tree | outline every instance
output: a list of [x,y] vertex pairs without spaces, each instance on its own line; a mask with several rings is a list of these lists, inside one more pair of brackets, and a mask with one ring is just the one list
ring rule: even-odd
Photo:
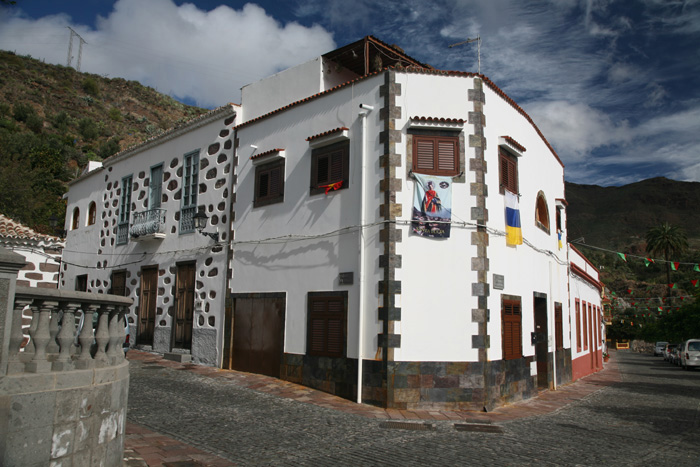
[[[687,250],[689,245],[685,232],[677,226],[664,222],[659,225],[650,229],[646,234],[646,250],[648,254],[655,255],[662,254],[665,261],[666,266],[667,284],[671,284],[670,274],[671,272],[671,266],[670,257],[682,254]],[[667,287],[667,298],[671,296],[671,287]]]

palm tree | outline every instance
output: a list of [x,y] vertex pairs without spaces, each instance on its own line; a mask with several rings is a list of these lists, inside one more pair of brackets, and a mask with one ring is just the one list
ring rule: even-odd
[[[681,255],[689,246],[686,233],[677,226],[672,225],[667,222],[663,222],[657,226],[650,228],[646,234],[646,252],[652,255],[662,254],[666,264],[667,280],[667,284],[671,283],[670,275],[671,271],[671,264],[669,260],[673,255]],[[667,297],[671,296],[671,287],[667,288]]]

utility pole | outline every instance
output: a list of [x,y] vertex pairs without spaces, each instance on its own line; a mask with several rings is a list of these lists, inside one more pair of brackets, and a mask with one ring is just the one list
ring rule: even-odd
[[67,27],[71,32],[69,40],[68,54],[67,61],[67,66],[70,66],[72,61],[72,51],[73,37],[77,36],[79,40],[79,51],[77,63],[77,70],[79,73],[81,65],[82,49],[83,44],[87,44],[87,42],[76,32],[70,27]]
[[481,40],[480,35],[476,36],[478,37],[472,39],[468,38],[467,40],[453,44],[449,45],[448,48],[452,48],[457,46],[474,42],[477,42],[478,50],[478,72],[480,75],[480,66],[481,62],[480,58]]

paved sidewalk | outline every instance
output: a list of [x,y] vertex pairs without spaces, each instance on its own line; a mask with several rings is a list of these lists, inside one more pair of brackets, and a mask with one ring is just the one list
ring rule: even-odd
[[[573,383],[561,387],[556,391],[543,391],[535,398],[498,408],[491,412],[407,410],[384,409],[352,402],[323,392],[267,376],[220,369],[192,364],[184,364],[163,359],[160,355],[131,349],[128,355],[129,360],[140,361],[145,364],[162,366],[185,371],[190,371],[206,377],[222,378],[238,386],[288,399],[306,403],[368,418],[390,420],[453,421],[459,423],[477,423],[492,424],[555,412],[569,404],[601,389],[621,381],[614,351],[603,371],[580,379]],[[198,466],[224,466],[235,465],[229,461],[190,446],[172,438],[152,431],[133,423],[127,422],[124,459],[124,466],[156,466],[175,467]]]

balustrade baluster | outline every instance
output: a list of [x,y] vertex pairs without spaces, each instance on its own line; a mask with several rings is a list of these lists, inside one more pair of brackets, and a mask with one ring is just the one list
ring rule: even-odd
[[22,362],[20,352],[22,343],[24,339],[22,328],[22,318],[23,310],[32,303],[32,299],[15,299],[11,328],[10,332],[8,362],[8,374],[20,373],[24,371],[24,362]]
[[74,368],[71,358],[71,352],[75,335],[75,320],[74,315],[75,311],[80,305],[77,303],[61,303],[63,314],[61,328],[58,333],[57,340],[60,348],[59,355],[53,363],[52,368],[55,371],[64,371]]
[[84,369],[91,368],[95,365],[91,355],[91,348],[94,341],[93,326],[93,315],[100,306],[97,304],[83,304],[82,308],[83,314],[83,323],[79,338],[81,349],[81,351],[75,363],[76,368]]
[[[38,324],[34,334],[30,336],[34,342],[35,348],[34,358],[26,364],[26,371],[30,372],[39,373],[47,372],[51,370],[51,364],[48,360],[46,350],[51,338],[49,327],[52,311],[56,309],[58,302],[46,300],[42,302],[39,308]],[[36,313],[33,319],[37,319]]]
[[56,340],[59,330],[59,320],[60,316],[57,308],[54,308],[51,313],[49,324],[49,328],[50,338],[48,343],[46,349],[47,354],[52,354],[47,357],[53,360],[55,356],[53,354],[57,354],[59,351],[59,346]]
[[109,315],[114,309],[114,305],[102,305],[98,311],[99,315],[98,322],[98,326],[95,335],[95,340],[97,344],[97,348],[94,359],[97,364],[103,366],[108,364],[109,360],[105,350],[110,339],[109,326]]
[[36,352],[34,342],[32,337],[36,332],[38,325],[39,319],[39,308],[37,302],[33,302],[30,306],[31,318],[30,326],[28,330],[28,333],[30,337],[28,344],[25,347],[25,353],[28,355],[32,355]]

